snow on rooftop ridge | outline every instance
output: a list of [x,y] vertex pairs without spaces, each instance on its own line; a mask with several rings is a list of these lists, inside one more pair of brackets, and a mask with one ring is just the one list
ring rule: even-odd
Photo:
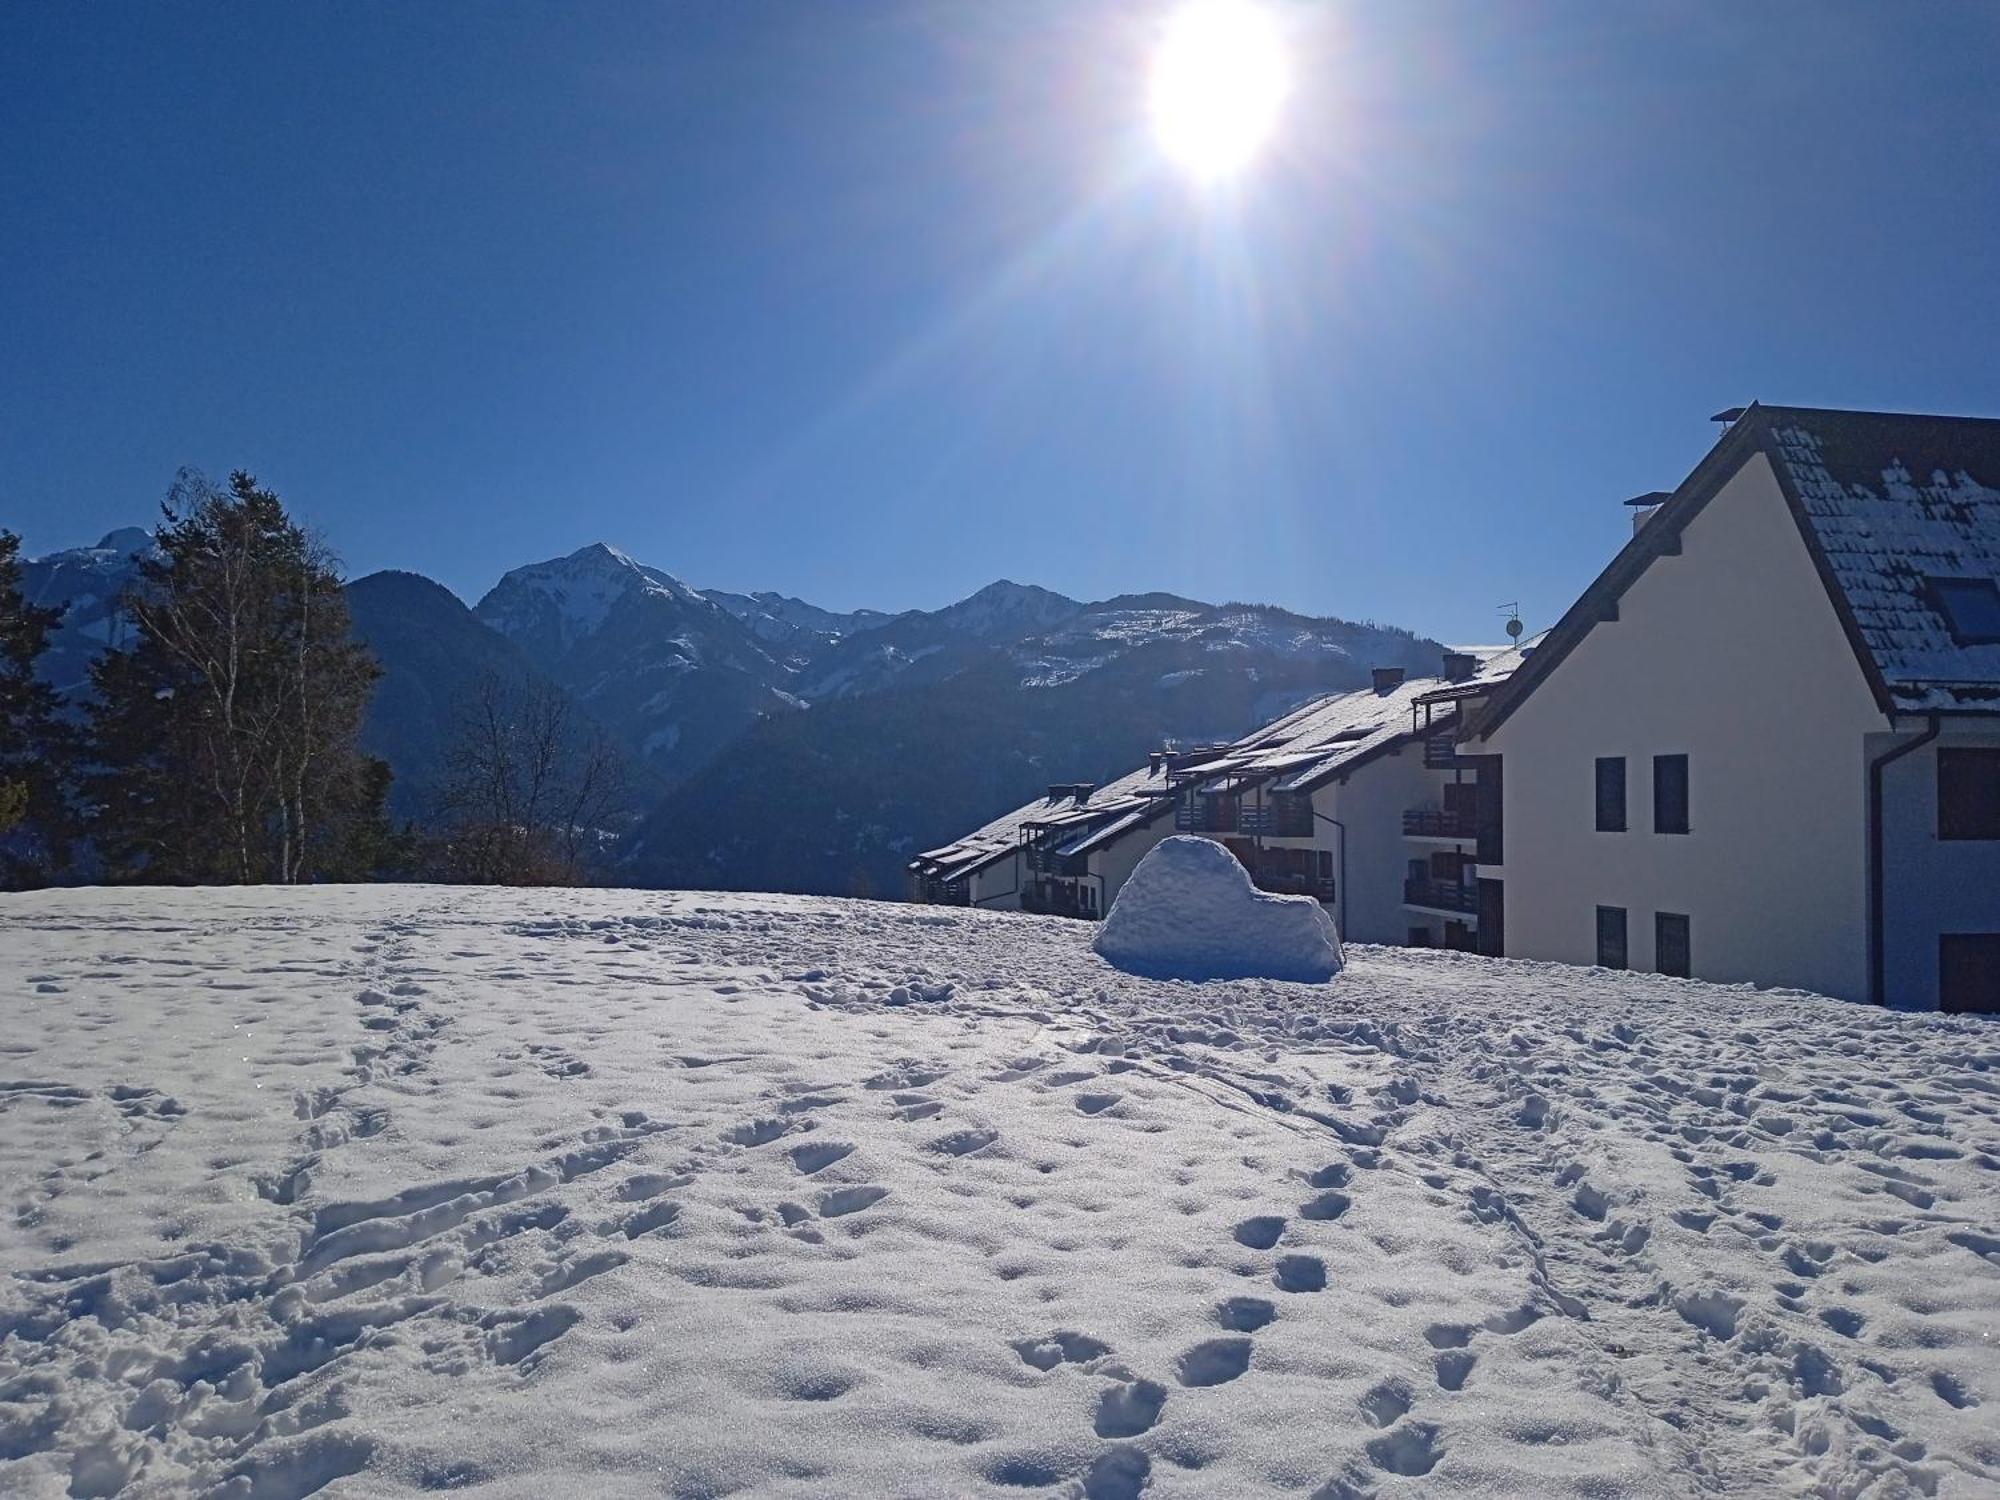
[[1118,968],[1150,977],[1207,980],[1260,978],[1318,983],[1338,975],[1346,962],[1336,928],[1322,905],[1312,897],[1277,895],[1256,890],[1245,867],[1217,841],[1174,834],[1149,851],[1124,884],[1092,944],[1097,953]]

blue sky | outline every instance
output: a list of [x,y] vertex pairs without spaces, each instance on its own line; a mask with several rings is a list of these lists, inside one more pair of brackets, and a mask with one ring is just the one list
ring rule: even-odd
[[13,4],[0,8],[0,518],[37,553],[150,517],[178,465],[251,468],[324,531],[351,573],[407,566],[475,598],[506,568],[604,538],[701,586],[776,588],[832,606],[937,606],[1001,575],[1088,597],[1153,587],[1391,621],[1451,639],[1492,639],[1502,600],[1547,624],[1622,540],[1627,495],[1676,483],[1711,442],[1710,412],[1746,400],[2000,414],[2000,7],[1975,3],[1283,4],[1296,85],[1268,159],[1224,192],[1196,192],[1160,160],[1144,127],[1145,62],[1164,7],[1093,0],[689,0],[640,4]]

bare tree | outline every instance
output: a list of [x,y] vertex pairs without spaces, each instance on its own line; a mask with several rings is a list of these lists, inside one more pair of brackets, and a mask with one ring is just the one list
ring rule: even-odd
[[580,716],[568,696],[548,683],[508,679],[489,673],[458,703],[447,751],[436,818],[436,861],[444,878],[482,884],[569,885],[586,883],[600,863],[624,804],[623,759],[603,731]]

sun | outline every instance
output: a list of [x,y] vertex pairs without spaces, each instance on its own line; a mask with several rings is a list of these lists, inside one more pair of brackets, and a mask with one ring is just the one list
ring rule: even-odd
[[1161,150],[1196,182],[1211,183],[1234,175],[1250,165],[1270,138],[1290,88],[1290,72],[1280,31],[1272,15],[1253,0],[1189,0],[1169,18],[1152,63],[1149,98],[1152,127]]

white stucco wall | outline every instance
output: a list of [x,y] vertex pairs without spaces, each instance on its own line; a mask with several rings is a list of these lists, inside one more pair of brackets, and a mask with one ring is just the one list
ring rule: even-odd
[[1424,925],[1427,919],[1403,906],[1403,882],[1409,860],[1444,846],[1406,842],[1401,829],[1404,810],[1437,803],[1443,776],[1424,767],[1421,744],[1413,743],[1356,768],[1345,782],[1333,782],[1314,793],[1315,810],[1322,816],[1340,820],[1347,830],[1345,940],[1403,946],[1412,926]]
[[[1710,980],[1801,986],[1848,998],[1866,999],[1866,781],[1864,735],[1885,725],[1763,455],[1747,463],[1682,534],[1682,555],[1658,558],[1621,598],[1618,620],[1597,625],[1484,744],[1467,747],[1504,755],[1504,865],[1480,871],[1505,877],[1507,955],[1588,964],[1596,958],[1595,906],[1625,907],[1631,968],[1654,969],[1654,915],[1661,910],[1689,915],[1693,974]],[[1672,752],[1690,756],[1690,834],[1655,834],[1652,830],[1652,756]],[[1627,833],[1594,832],[1594,759],[1617,754],[1627,759]]]
[[[1932,1006],[1938,1001],[1938,936],[1943,933],[2000,932],[2000,842],[1937,839],[1937,750],[1942,746],[2000,747],[2000,724],[1946,720],[1938,741],[1903,756],[1883,770],[1884,851],[1884,996],[1893,1003]],[[1899,733],[1869,736],[1866,753],[1876,757],[1922,730],[1922,721],[1903,720]]]
[[1166,810],[1149,826],[1132,830],[1105,849],[1091,853],[1088,863],[1090,874],[1102,878],[1102,906],[1097,914],[1102,917],[1116,899],[1119,890],[1145,854],[1174,831],[1173,812]]
[[971,905],[988,910],[1019,910],[1019,892],[1022,884],[1019,853],[1015,853],[976,873],[971,878]]

